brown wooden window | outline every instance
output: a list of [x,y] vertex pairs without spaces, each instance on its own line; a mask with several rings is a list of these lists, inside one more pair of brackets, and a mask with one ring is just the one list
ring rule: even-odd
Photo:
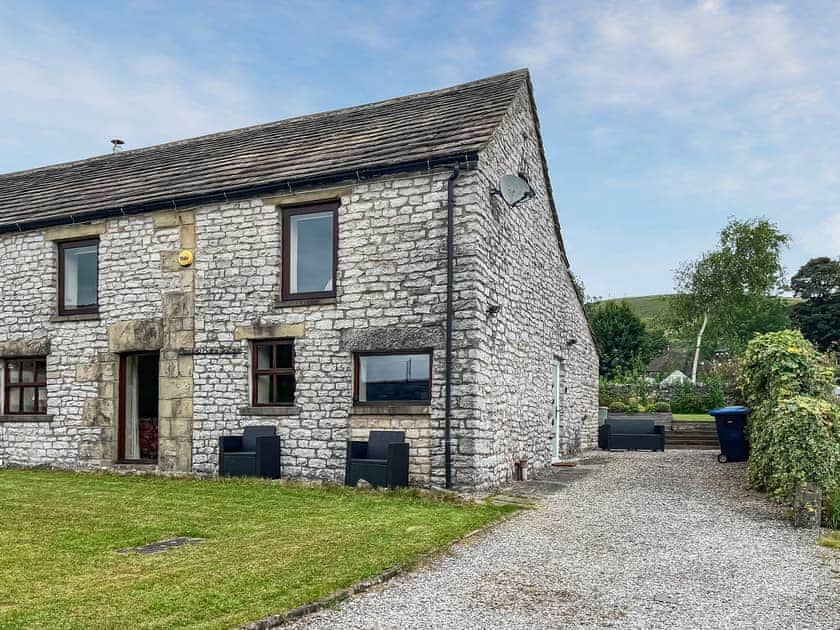
[[295,389],[294,358],[294,342],[291,338],[278,340],[258,341],[253,343],[252,371],[253,375],[252,389],[253,393],[252,401],[254,406],[272,406],[293,405]]
[[98,313],[98,239],[86,239],[58,243],[58,314],[63,315]]
[[4,414],[45,414],[47,406],[46,381],[46,359],[41,357],[25,358],[6,359],[4,370]]
[[289,207],[282,209],[283,217],[282,296],[284,300],[331,297],[336,295],[337,250],[337,217],[338,201],[312,205]]
[[362,403],[373,403],[380,402],[417,404],[429,402],[431,397],[431,372],[432,356],[430,352],[402,352],[398,353],[358,353],[355,357],[354,401]]

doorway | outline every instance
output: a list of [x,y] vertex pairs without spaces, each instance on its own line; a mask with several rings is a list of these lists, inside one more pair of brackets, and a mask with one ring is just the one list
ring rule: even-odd
[[119,424],[118,439],[118,460],[124,462],[147,463],[158,463],[158,431],[159,365],[159,353],[150,353],[124,354],[120,358]]
[[562,428],[562,416],[564,385],[563,380],[564,368],[562,359],[555,358],[552,367],[552,401],[551,418],[552,452],[552,461],[557,461],[560,457],[560,432]]

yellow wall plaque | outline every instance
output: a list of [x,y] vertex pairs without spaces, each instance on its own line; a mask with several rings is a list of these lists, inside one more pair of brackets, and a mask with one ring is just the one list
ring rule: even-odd
[[193,262],[193,253],[188,250],[182,250],[179,254],[178,261],[180,266],[185,267],[190,266]]

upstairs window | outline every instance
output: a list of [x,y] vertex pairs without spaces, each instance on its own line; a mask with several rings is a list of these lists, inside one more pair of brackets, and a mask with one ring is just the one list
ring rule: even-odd
[[337,249],[337,214],[338,202],[283,208],[283,280],[282,284],[284,300],[331,297],[335,295],[335,284]]
[[6,359],[4,370],[4,389],[5,393],[4,408],[4,414],[46,414],[47,397],[46,392],[46,359],[42,357],[34,358]]
[[98,239],[86,239],[88,240],[66,241],[58,244],[58,311],[60,315],[87,314],[98,313]]
[[253,406],[278,406],[293,405],[295,389],[294,358],[294,341],[290,339],[259,341],[253,343],[252,371],[253,381]]
[[380,402],[424,404],[430,402],[431,384],[431,353],[414,353],[372,354],[360,353],[356,355],[356,369],[355,396],[356,402]]

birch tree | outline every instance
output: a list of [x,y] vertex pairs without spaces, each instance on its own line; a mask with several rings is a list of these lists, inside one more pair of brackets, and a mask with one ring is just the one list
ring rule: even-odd
[[[721,231],[717,247],[694,260],[683,263],[675,273],[675,286],[677,293],[669,302],[670,320],[685,332],[693,331],[693,354],[691,380],[696,384],[698,367],[705,336],[713,329],[715,341],[726,345],[728,350],[740,347],[756,332],[767,332],[766,328],[784,327],[785,318],[783,305],[777,296],[783,283],[782,251],[788,244],[791,237],[780,232],[776,225],[763,218],[756,218],[743,221],[732,218]],[[749,313],[754,321],[761,321],[759,330],[746,330],[742,321]],[[766,311],[767,317],[755,320],[756,310]]]

